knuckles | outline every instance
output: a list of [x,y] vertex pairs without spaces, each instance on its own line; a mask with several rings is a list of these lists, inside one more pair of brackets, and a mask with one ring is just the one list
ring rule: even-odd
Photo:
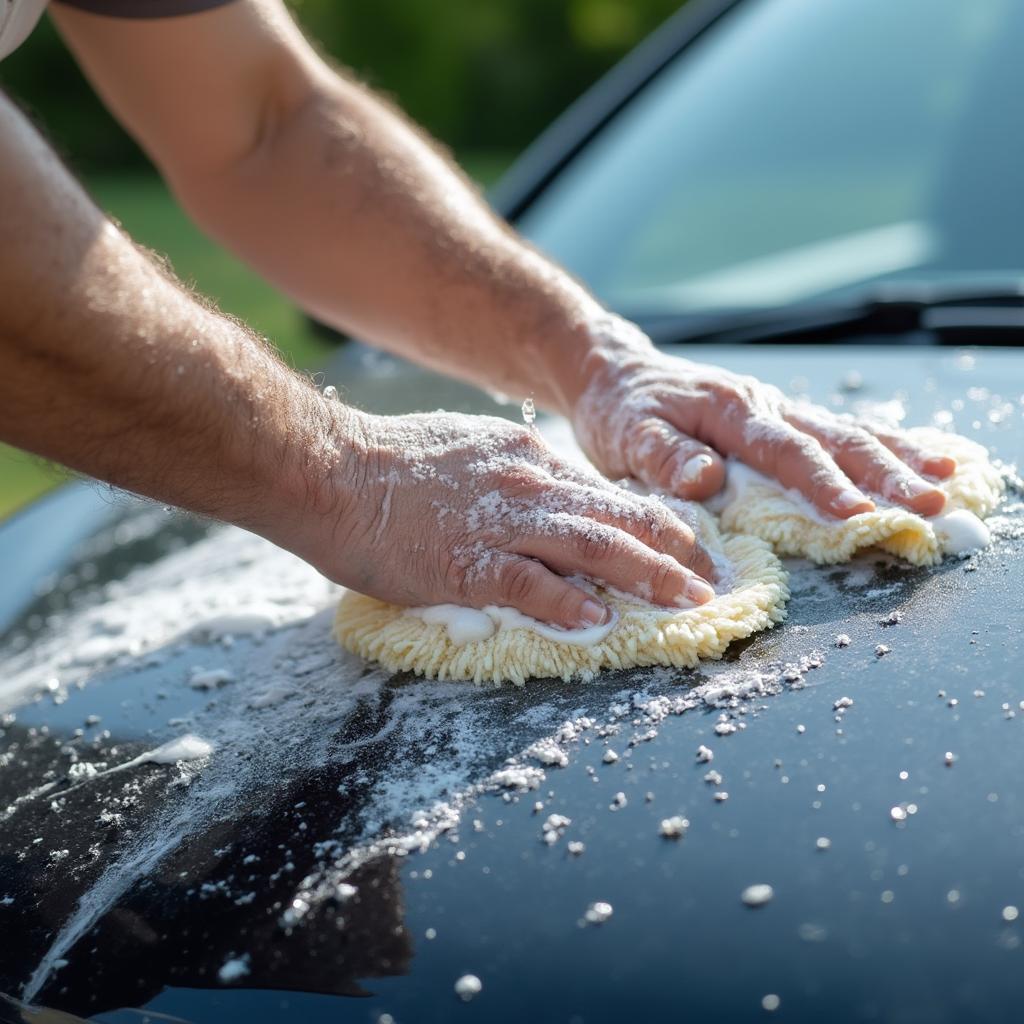
[[613,556],[617,547],[614,535],[594,529],[588,529],[579,536],[577,542],[578,555],[583,562],[585,567],[594,563],[604,562]]
[[532,496],[551,486],[551,476],[541,467],[525,462],[508,465],[500,470],[495,485],[502,491],[516,497],[523,496]]
[[503,563],[498,575],[498,585],[502,594],[509,604],[519,607],[530,602],[536,592],[538,585],[536,563],[525,559],[512,559]]
[[664,537],[669,531],[670,527],[668,514],[662,507],[651,504],[645,502],[634,508],[630,508],[624,517],[625,521],[630,524],[632,533],[639,539],[646,541],[650,540],[657,541]]
[[847,432],[841,443],[841,448],[846,456],[875,462],[886,460],[887,450],[876,437],[863,428],[854,428]]
[[667,600],[674,599],[679,588],[678,581],[680,570],[673,562],[664,555],[656,558],[650,569],[647,581],[652,588],[655,595]]
[[778,441],[779,453],[783,460],[792,460],[821,465],[832,465],[832,459],[822,444],[814,436],[791,428],[782,440]]
[[657,453],[649,463],[648,470],[650,480],[658,486],[668,491],[672,491],[675,477],[679,462],[679,448],[666,447]]
[[642,504],[636,518],[638,528],[637,537],[660,550],[667,547],[692,549],[695,542],[695,536],[692,529],[662,504],[652,501]]
[[546,445],[536,430],[522,425],[498,420],[502,425],[502,441],[507,451],[528,456],[534,456],[546,450]]
[[836,479],[836,473],[840,472],[836,466],[834,473],[831,468],[820,467],[811,474],[808,484],[803,490],[805,496],[814,506],[822,507],[829,505],[836,496],[843,488],[842,483]]

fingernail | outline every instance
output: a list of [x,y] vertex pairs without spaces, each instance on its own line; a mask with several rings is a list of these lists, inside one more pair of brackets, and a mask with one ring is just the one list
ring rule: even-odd
[[677,478],[680,483],[689,484],[695,483],[702,477],[706,470],[712,466],[714,461],[710,455],[703,453],[689,459],[682,467]]
[[874,509],[874,503],[868,498],[856,489],[847,489],[842,491],[834,498],[832,503],[834,508],[842,511],[851,510],[865,504]]
[[597,601],[588,598],[582,605],[580,615],[581,624],[586,627],[604,624],[607,620],[608,610],[604,605]]
[[915,498],[925,495],[943,494],[934,484],[924,481],[913,481],[910,489],[910,496]]
[[916,491],[909,499],[913,502],[912,509],[920,514],[930,516],[940,514],[946,506],[947,498],[944,492],[937,488],[927,487]]
[[700,578],[692,577],[687,582],[684,589],[684,594],[686,598],[695,603],[700,604],[706,603],[711,600],[716,596],[714,589],[710,584]]
[[882,492],[888,499],[903,503],[910,501],[915,501],[919,498],[941,496],[942,492],[930,482],[913,477],[889,477]]
[[924,472],[932,476],[942,479],[948,479],[957,471],[958,465],[955,459],[946,456],[933,454],[926,457],[923,463],[923,468]]

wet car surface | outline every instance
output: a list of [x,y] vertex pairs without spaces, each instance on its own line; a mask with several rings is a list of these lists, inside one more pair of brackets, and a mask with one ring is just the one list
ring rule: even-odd
[[[846,566],[820,568],[790,560],[792,596],[787,624],[732,647],[724,661],[695,670],[609,673],[584,686],[547,682],[496,690],[388,676],[338,651],[329,632],[337,590],[292,557],[236,530],[202,524],[82,486],[48,500],[0,530],[0,559],[10,567],[0,706],[9,706],[0,737],[0,953],[0,1020],[46,1020],[19,1000],[95,1020],[305,1021],[614,1020],[642,1018],[956,1022],[1015,1020],[1020,994],[1024,824],[1017,781],[1024,767],[1020,513],[1014,490],[994,519],[991,549],[923,571],[870,552]],[[849,349],[687,348],[686,355],[743,370],[837,408],[905,409],[907,423],[937,422],[983,441],[1007,464],[1021,460],[1024,364],[1016,350],[858,349],[854,380]],[[371,408],[390,412],[441,405],[519,415],[447,382],[350,346],[329,374]],[[28,560],[26,537],[55,535],[50,567]],[[159,753],[184,735],[211,746],[190,748],[180,762]],[[761,883],[773,888],[762,906],[744,904],[743,890]],[[483,989],[463,1002],[454,985],[469,973]],[[680,816],[682,836],[663,836],[662,821]],[[73,550],[55,523],[81,526]]]

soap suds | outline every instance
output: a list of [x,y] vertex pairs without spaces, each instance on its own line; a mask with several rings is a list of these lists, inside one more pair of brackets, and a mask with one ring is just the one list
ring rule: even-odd
[[421,608],[408,609],[404,614],[418,618],[427,623],[444,625],[453,644],[460,646],[470,642],[486,640],[501,630],[525,629],[550,640],[577,646],[590,647],[604,640],[618,622],[618,615],[613,608],[607,623],[571,630],[543,623],[526,615],[511,607],[485,606],[481,611],[452,604],[443,604]]
[[121,770],[132,766],[150,763],[155,764],[172,764],[202,760],[211,756],[215,750],[213,744],[194,735],[188,734],[164,744],[151,751],[145,753],[117,768]]
[[751,885],[744,889],[741,895],[742,902],[746,905],[753,908],[763,907],[774,898],[774,891],[772,886],[764,883],[759,883]]
[[[214,753],[214,745],[194,734],[186,734],[115,766],[101,769],[97,766],[79,762],[69,768],[68,777],[74,784],[59,790],[60,797],[64,797],[97,780],[128,771],[133,768],[149,764],[160,765],[171,765],[205,761]],[[57,784],[49,783],[26,794],[0,814],[0,822],[6,822],[16,809],[30,802],[37,797],[53,791]]]
[[[189,786],[167,791],[166,806],[147,820],[86,893],[65,922],[54,922],[55,940],[25,990],[30,999],[75,946],[136,882],[151,875],[186,840],[233,816],[285,773],[337,764],[371,748],[380,767],[360,814],[339,815],[338,834],[316,837],[317,869],[295,883],[295,926],[301,926],[305,907],[334,898],[355,866],[381,855],[411,856],[458,827],[464,813],[483,793],[534,793],[588,741],[612,727],[623,730],[616,746],[652,741],[667,716],[710,707],[738,714],[745,704],[800,685],[821,660],[811,655],[793,666],[740,663],[707,665],[701,684],[680,692],[678,671],[644,673],[641,688],[609,694],[597,687],[573,699],[591,710],[582,716],[566,695],[555,692],[526,710],[492,694],[467,696],[465,686],[422,682],[402,687],[334,649],[328,609],[338,591],[297,560],[239,531],[217,530],[212,539],[166,557],[102,591],[95,600],[57,618],[30,649],[5,658],[10,673],[0,685],[0,702],[15,708],[37,696],[46,701],[68,694],[81,705],[77,722],[83,721],[91,688],[128,675],[150,659],[165,658],[195,642],[220,644],[236,682],[200,696],[208,705],[187,716],[190,736],[215,748],[211,756],[181,763],[202,768]],[[199,651],[183,664],[174,684],[189,694],[187,665],[208,662]],[[176,739],[145,752],[170,761]],[[104,770],[97,765],[75,769],[82,782]],[[529,749],[544,753],[539,765],[523,763]],[[565,847],[570,854],[582,854],[583,842],[572,840]],[[97,816],[112,823],[120,814],[105,807]],[[344,731],[351,722],[372,723],[349,735]],[[445,736],[445,753],[436,752],[437,736]],[[272,589],[275,599],[252,601]],[[157,783],[170,773],[149,772]],[[120,642],[87,644],[97,637]],[[509,749],[523,752],[505,761]]]
[[988,546],[991,542],[991,534],[988,527],[979,517],[964,509],[957,509],[932,518],[931,522],[945,554],[956,556],[964,556]]

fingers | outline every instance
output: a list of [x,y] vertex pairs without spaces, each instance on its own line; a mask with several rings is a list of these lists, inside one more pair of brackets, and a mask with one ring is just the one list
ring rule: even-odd
[[715,571],[712,559],[698,542],[693,530],[687,523],[658,500],[628,493],[617,487],[598,491],[587,488],[572,488],[572,503],[566,502],[563,506],[566,510],[620,530],[633,537],[654,551],[668,555],[706,580],[713,580]]
[[815,438],[828,450],[837,465],[859,486],[922,515],[930,516],[941,512],[945,504],[945,495],[935,485],[924,479],[894,452],[869,431],[855,425],[827,418],[815,413],[798,410],[787,415],[789,420]]
[[622,530],[580,517],[556,516],[558,529],[549,529],[519,538],[515,547],[516,553],[533,557],[561,575],[583,575],[661,606],[684,607],[705,603],[714,597],[714,590],[706,581],[671,557],[656,551]]
[[947,479],[956,471],[957,465],[956,460],[948,456],[932,452],[903,436],[875,430],[873,432],[875,437],[905,463],[921,473],[926,474],[942,479]]
[[725,467],[721,456],[708,446],[685,435],[661,418],[647,417],[636,422],[625,434],[626,449],[623,456],[632,475],[649,486],[686,499],[701,500],[710,497],[721,489],[725,478]]
[[539,621],[558,625],[568,629],[586,628],[607,622],[610,612],[604,604],[577,586],[553,572],[538,561],[512,554],[498,555],[488,584],[481,587],[476,597],[481,605],[493,604],[505,607],[510,606]]
[[752,420],[744,426],[742,439],[737,445],[737,453],[744,462],[787,487],[795,489],[816,507],[827,514],[843,519],[874,509],[874,503],[853,484],[818,440],[808,432],[781,420]]

